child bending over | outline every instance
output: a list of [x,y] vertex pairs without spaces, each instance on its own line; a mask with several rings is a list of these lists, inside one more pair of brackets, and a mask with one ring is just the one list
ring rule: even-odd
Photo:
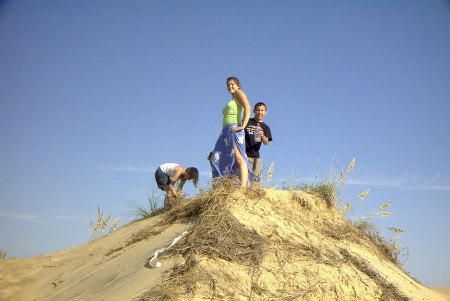
[[[199,175],[197,168],[191,167],[185,169],[180,165],[176,163],[166,163],[159,166],[155,173],[155,179],[159,189],[166,191],[166,197],[164,203],[164,207],[168,206],[172,206],[174,200],[181,196],[181,192],[184,185],[187,180],[192,180],[194,185],[197,186]],[[180,180],[180,182],[177,189],[175,189],[175,183]]]

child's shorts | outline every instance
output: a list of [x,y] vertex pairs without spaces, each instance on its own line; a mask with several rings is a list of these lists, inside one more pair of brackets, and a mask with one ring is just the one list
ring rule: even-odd
[[171,180],[170,176],[165,173],[160,169],[162,168],[158,168],[155,173],[155,179],[158,186],[161,190],[164,190],[163,186],[170,184]]
[[249,157],[248,156],[248,160],[251,166],[254,173],[257,177],[261,178],[262,172],[262,160],[261,158]]

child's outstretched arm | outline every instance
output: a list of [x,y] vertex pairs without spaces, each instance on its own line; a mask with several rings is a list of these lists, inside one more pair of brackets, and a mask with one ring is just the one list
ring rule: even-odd
[[[175,170],[174,176],[172,178],[170,184],[170,188],[169,188],[175,197],[177,194],[177,190],[175,189],[175,185],[176,181],[180,178],[183,172],[183,168],[179,165],[177,166],[176,166],[174,170]],[[183,185],[180,182],[181,188],[178,185],[178,191],[180,191]],[[183,181],[184,180],[180,181],[183,182]]]
[[181,192],[183,187],[186,182],[186,180],[181,180],[178,186],[177,192]]

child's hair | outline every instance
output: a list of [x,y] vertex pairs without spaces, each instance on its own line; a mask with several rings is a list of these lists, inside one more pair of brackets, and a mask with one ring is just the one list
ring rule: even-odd
[[232,77],[228,77],[226,83],[228,84],[229,81],[232,80],[236,83],[239,88],[241,88],[241,84],[238,78],[233,76]]
[[197,186],[198,179],[199,177],[199,173],[197,168],[193,167],[188,167],[186,170],[187,174],[188,172],[189,174],[192,179],[194,186]]
[[264,106],[266,110],[267,108],[266,104],[262,102],[259,102],[255,104],[254,109],[254,110],[259,106]]

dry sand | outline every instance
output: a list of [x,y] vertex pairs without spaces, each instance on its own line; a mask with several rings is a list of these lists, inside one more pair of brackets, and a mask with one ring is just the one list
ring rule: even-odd
[[[98,240],[58,252],[25,259],[0,260],[0,301],[93,300],[288,300],[419,300],[439,301],[450,300],[448,288],[429,289],[412,279],[378,250],[370,240],[360,237],[357,231],[333,208],[329,208],[325,202],[307,193],[299,191],[292,192],[261,188],[255,193],[244,193],[237,191],[222,196],[212,203],[194,198],[167,212],[145,220],[133,222]],[[184,231],[190,231],[171,250],[157,258],[163,266],[153,269],[148,263],[156,251],[167,246]],[[220,227],[214,229],[214,219]],[[195,202],[200,202],[203,207],[196,206]]]
[[443,292],[450,295],[450,286],[442,286],[440,287],[432,287],[432,289],[442,292]]
[[177,261],[176,257],[169,259],[158,269],[150,269],[147,264],[149,260],[157,249],[167,245],[181,232],[187,228],[189,224],[173,224],[162,232],[130,246],[126,246],[134,235],[140,235],[141,231],[148,232],[156,229],[161,217],[154,218],[128,224],[115,232],[96,241],[54,253],[26,259],[17,259],[1,260],[0,265],[2,277],[0,281],[0,300],[122,300],[131,300],[150,288],[161,279],[161,275],[171,268]]

